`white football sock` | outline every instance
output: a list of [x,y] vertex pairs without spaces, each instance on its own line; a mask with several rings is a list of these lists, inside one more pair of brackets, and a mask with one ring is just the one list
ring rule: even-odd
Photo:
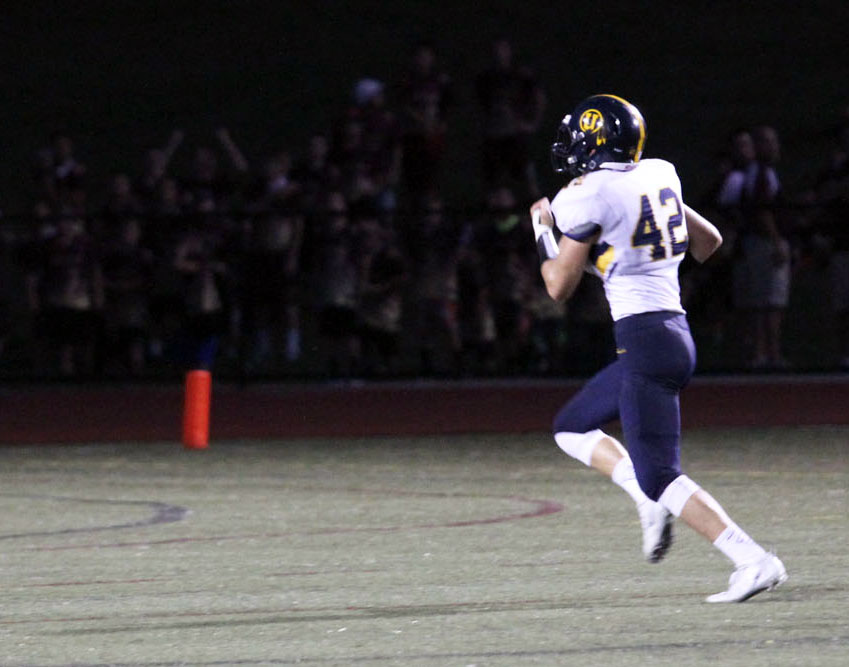
[[637,480],[632,461],[629,457],[623,457],[615,466],[612,472],[611,477],[612,481],[628,493],[638,506],[650,500],[642,491]]
[[765,555],[765,550],[737,525],[732,523],[721,533],[713,543],[716,547],[738,567],[755,562]]

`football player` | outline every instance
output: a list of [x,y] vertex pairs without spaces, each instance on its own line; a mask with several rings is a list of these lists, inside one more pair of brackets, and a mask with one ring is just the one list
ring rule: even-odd
[[[673,542],[673,520],[677,516],[713,544],[736,565],[727,590],[705,598],[710,602],[739,602],[787,580],[786,568],[778,558],[761,547],[728,516],[717,501],[681,470],[679,392],[688,382],[695,368],[695,349],[679,294],[678,269],[686,251],[702,263],[719,247],[723,239],[713,225],[683,202],[680,182],[673,164],[660,159],[641,159],[646,138],[646,124],[637,107],[614,95],[595,95],[584,100],[562,120],[551,154],[554,169],[570,178],[551,203],[546,197],[530,206],[542,275],[549,296],[559,301],[569,299],[586,269],[602,278],[614,325],[618,359],[595,375],[554,417],[554,440],[563,451],[608,476],[635,500],[643,529],[643,553],[650,563],[661,561]],[[627,450],[600,427],[615,418],[620,418]]]

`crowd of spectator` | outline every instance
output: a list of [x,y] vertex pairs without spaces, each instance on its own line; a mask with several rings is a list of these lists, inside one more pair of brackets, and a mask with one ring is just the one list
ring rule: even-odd
[[[95,189],[103,175],[91,175],[70,134],[58,131],[34,159],[32,220],[11,254],[25,275],[26,303],[30,321],[30,363],[36,374],[75,377],[155,374],[167,369],[226,367],[244,376],[301,373],[336,378],[421,374],[521,373],[536,369],[553,370],[562,311],[539,304],[535,257],[524,209],[539,194],[530,143],[542,116],[546,96],[530,69],[514,64],[510,41],[500,38],[493,43],[492,63],[473,83],[482,126],[481,178],[487,201],[460,211],[445,204],[443,187],[449,125],[456,100],[455,82],[440,66],[433,44],[417,43],[402,77],[390,83],[366,77],[353,84],[349,105],[341,107],[328,128],[317,128],[301,155],[282,149],[256,165],[225,127],[199,146],[177,129],[163,146],[147,151],[139,175],[123,169],[109,176],[105,194]],[[178,173],[175,155],[189,166]]]
[[[447,138],[457,97],[456,82],[441,67],[433,44],[417,44],[404,75],[391,84],[365,77],[354,84],[349,102],[327,129],[317,129],[300,155],[282,149],[258,163],[245,155],[227,128],[195,146],[177,129],[163,146],[147,151],[139,174],[121,170],[110,176],[106,193],[93,191],[93,179],[68,133],[57,132],[34,159],[32,220],[8,253],[23,274],[28,319],[27,370],[43,377],[137,377],[190,368],[225,368],[242,377],[299,374],[325,378],[588,373],[613,357],[608,316],[599,281],[584,280],[568,308],[548,299],[540,280],[526,212],[529,202],[541,195],[531,148],[546,106],[545,90],[530,69],[515,63],[509,39],[494,41],[491,66],[479,73],[472,86],[481,123],[481,181],[486,199],[477,207],[450,207],[444,197]],[[782,325],[796,268],[812,257],[830,267],[829,287],[841,365],[849,370],[849,115],[834,130],[833,152],[810,191],[791,196],[781,186],[779,136],[772,127],[740,128],[719,157],[717,182],[698,205],[720,225],[726,241],[720,256],[704,266],[686,265],[683,283],[685,304],[717,340],[744,332],[750,366],[759,369],[790,368],[782,346]],[[0,345],[13,329],[7,304],[0,304]],[[185,173],[176,173],[174,157],[191,154]]]
[[768,125],[737,128],[729,134],[727,145],[718,155],[716,183],[703,196],[699,206],[720,225],[725,241],[719,256],[703,267],[693,270],[685,283],[685,301],[692,296],[691,307],[700,311],[716,339],[742,337],[743,351],[740,362],[755,370],[783,370],[795,367],[786,355],[785,317],[791,301],[794,279],[803,271],[812,270],[824,273],[816,297],[824,302],[824,320],[807,320],[806,330],[824,332],[820,340],[834,340],[835,353],[824,352],[817,367],[849,370],[849,267],[847,261],[849,246],[849,106],[826,133],[823,143],[831,146],[817,173],[810,174],[810,184],[796,192],[788,192],[781,183],[781,144],[777,129]]

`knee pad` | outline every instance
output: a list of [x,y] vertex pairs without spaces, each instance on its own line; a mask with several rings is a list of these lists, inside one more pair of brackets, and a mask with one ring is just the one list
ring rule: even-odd
[[701,487],[687,476],[682,474],[673,480],[660,495],[658,502],[676,517],[680,516],[682,510],[687,501],[695,492],[699,491]]
[[607,435],[602,431],[598,429],[585,433],[559,432],[554,434],[554,438],[557,444],[564,452],[588,466],[591,466],[591,461],[592,453],[597,443]]

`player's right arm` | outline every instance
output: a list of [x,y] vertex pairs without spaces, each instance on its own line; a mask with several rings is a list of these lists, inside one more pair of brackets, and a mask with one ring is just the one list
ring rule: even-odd
[[689,250],[693,257],[700,263],[706,261],[720,246],[723,240],[719,230],[709,221],[694,210],[685,204],[684,206],[687,230],[689,241]]

